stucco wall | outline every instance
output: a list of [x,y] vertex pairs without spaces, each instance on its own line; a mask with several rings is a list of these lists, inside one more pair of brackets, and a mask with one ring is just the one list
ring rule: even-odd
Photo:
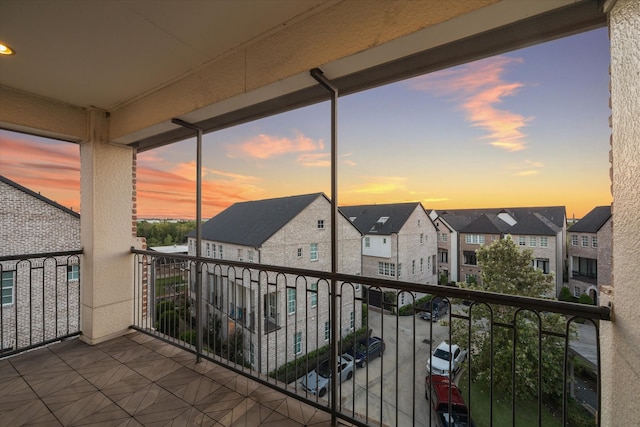
[[611,115],[612,138],[613,254],[612,286],[601,286],[600,291],[600,305],[612,304],[614,318],[609,322],[601,322],[602,370],[602,426],[626,426],[637,425],[640,418],[640,405],[636,403],[640,392],[640,311],[638,307],[638,274],[640,247],[640,191],[640,148],[640,85],[639,81],[640,59],[640,3],[636,0],[620,0],[608,3],[604,7],[610,7],[609,22],[611,49]]

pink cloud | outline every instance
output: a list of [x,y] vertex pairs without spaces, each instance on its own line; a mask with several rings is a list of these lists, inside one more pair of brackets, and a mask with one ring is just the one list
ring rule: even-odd
[[235,157],[238,150],[242,155],[260,159],[266,159],[290,153],[309,152],[324,150],[324,145],[323,140],[315,141],[298,133],[295,138],[277,137],[265,134],[261,134],[250,140],[237,146],[231,147],[231,151],[230,156]]
[[526,148],[526,135],[522,130],[531,119],[510,111],[496,108],[506,97],[515,95],[524,85],[521,83],[504,81],[504,76],[509,65],[522,63],[522,59],[499,56],[478,61],[456,68],[430,74],[413,80],[411,85],[414,89],[431,92],[439,96],[448,96],[459,104],[461,110],[465,112],[467,120],[475,127],[483,128],[488,133],[482,138],[488,140],[491,145],[510,151],[518,151]]

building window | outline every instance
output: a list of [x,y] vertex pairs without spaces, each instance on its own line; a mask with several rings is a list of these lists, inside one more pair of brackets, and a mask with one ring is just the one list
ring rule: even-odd
[[548,237],[544,236],[540,237],[540,247],[548,247]]
[[379,262],[379,275],[394,277],[395,277],[395,264],[393,263],[383,262]]
[[465,251],[463,252],[464,260],[464,264],[467,265],[477,265],[477,260],[475,251]]
[[581,246],[584,247],[588,247],[588,236],[581,236]]
[[302,353],[302,333],[297,331],[294,335],[294,354],[297,355]]
[[465,282],[469,283],[474,282],[476,282],[477,278],[478,277],[474,274],[466,273],[465,276]]
[[302,249],[303,248],[298,248],[297,250],[297,254],[298,258],[301,258],[303,254]]
[[592,239],[592,246],[593,248],[597,248],[598,246],[598,238],[595,236],[593,236]]
[[422,244],[424,239],[424,235],[422,232],[420,235],[420,244]]
[[383,244],[386,244],[387,243],[387,239],[385,238],[383,238]]
[[534,262],[534,267],[540,270],[545,274],[549,274],[549,259],[535,259]]
[[324,220],[318,220],[317,223],[317,228],[320,229],[324,229]]
[[412,260],[412,274],[415,274],[415,269],[416,265],[415,260]]
[[219,245],[219,258],[222,259],[223,259],[223,246],[221,245]]
[[572,273],[573,277],[583,277],[591,279],[597,279],[597,260],[588,258],[577,257],[573,257],[572,268]]
[[370,237],[365,237],[365,247],[369,248],[370,246]]
[[325,341],[328,341],[330,338],[330,324],[328,321],[324,323],[324,337]]
[[317,243],[314,243],[310,244],[310,260],[313,261],[317,261],[318,259],[318,245]]
[[6,271],[1,273],[1,296],[2,306],[6,305],[13,304],[14,298],[14,271]]
[[210,244],[208,243],[206,243],[206,256],[209,257],[210,257]]
[[532,247],[537,247],[537,237],[530,237],[529,240],[529,245]]
[[574,297],[579,298],[581,295],[581,290],[579,286],[575,286],[574,289]]
[[294,314],[296,311],[296,289],[289,289],[291,288],[287,289],[287,310],[288,314]]
[[67,268],[67,280],[70,281],[75,281],[79,280],[79,265],[68,265]]
[[243,250],[239,248],[237,251],[237,257],[239,261],[242,261],[243,259]]
[[212,244],[212,257],[215,258],[217,257],[216,244]]
[[352,312],[350,312],[350,326],[351,330],[354,330],[355,326],[355,314],[352,310]]
[[448,235],[446,233],[442,233],[441,236],[442,243],[443,242],[447,242],[448,240]]
[[572,246],[577,246],[578,244],[578,236],[576,235],[572,235],[571,238],[571,242]]
[[248,260],[249,262],[253,262],[254,260],[254,255],[252,250],[248,250],[247,253]]
[[420,226],[421,226],[421,221],[419,218],[417,221],[417,225]]
[[424,267],[423,258],[420,258],[420,273],[423,273],[424,269]]
[[318,296],[317,292],[318,288],[318,284],[316,283],[312,283],[314,284],[311,284],[311,299],[310,303],[311,307],[317,307]]
[[466,235],[465,238],[465,243],[470,244],[484,244],[485,242],[485,236],[483,235]]
[[446,251],[440,251],[439,254],[439,262],[446,263],[448,263],[448,252]]
[[526,238],[523,236],[519,236],[518,238],[518,242],[519,246],[526,246]]

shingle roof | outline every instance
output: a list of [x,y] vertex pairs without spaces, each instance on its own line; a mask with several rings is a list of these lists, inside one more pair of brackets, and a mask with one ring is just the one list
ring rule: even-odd
[[515,235],[542,235],[555,236],[560,229],[554,224],[543,216],[537,212],[532,212],[519,221],[508,230],[509,233]]
[[460,230],[461,233],[471,233],[494,234],[500,234],[504,232],[509,228],[510,225],[500,219],[495,215],[480,214],[477,218],[474,219]]
[[[258,248],[273,235],[319,197],[327,197],[322,193],[311,194],[236,203],[204,223],[202,227],[202,239]],[[195,237],[195,232],[189,232],[189,237]]]
[[589,213],[570,227],[569,232],[587,232],[596,233],[607,221],[611,216],[611,206],[599,206],[590,211]]
[[415,209],[419,206],[421,206],[419,202],[411,202],[407,203],[385,204],[348,206],[344,206],[339,208],[343,215],[350,219],[356,228],[363,234],[371,234],[388,235],[399,232]]
[[56,202],[17,183],[1,175],[0,176],[0,181],[21,191],[48,204],[61,210],[79,219],[81,214],[61,205]]

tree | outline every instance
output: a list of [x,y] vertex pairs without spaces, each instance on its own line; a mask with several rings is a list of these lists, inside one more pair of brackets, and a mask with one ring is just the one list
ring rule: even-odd
[[[541,330],[560,334],[565,332],[565,318],[555,313],[536,313],[507,306],[492,306],[492,314],[487,305],[473,304],[464,310],[470,314],[471,331],[467,320],[455,319],[452,325],[452,335],[457,342],[466,343],[471,333],[471,379],[488,385],[492,377],[495,390],[511,395],[513,385],[512,378],[514,338],[515,332],[515,388],[517,397],[523,399],[535,398],[538,394],[539,360],[542,364],[542,393],[555,400],[561,397],[563,384],[564,340],[556,336],[541,334]],[[481,269],[481,283],[461,283],[461,287],[498,293],[534,297],[544,297],[554,289],[552,277],[533,267],[531,250],[521,251],[511,238],[507,237],[477,250],[477,262]],[[490,328],[491,315],[493,315],[493,334]],[[493,375],[491,375],[491,363],[493,359]],[[537,350],[541,340],[541,353]],[[493,337],[493,353],[490,351]]]

